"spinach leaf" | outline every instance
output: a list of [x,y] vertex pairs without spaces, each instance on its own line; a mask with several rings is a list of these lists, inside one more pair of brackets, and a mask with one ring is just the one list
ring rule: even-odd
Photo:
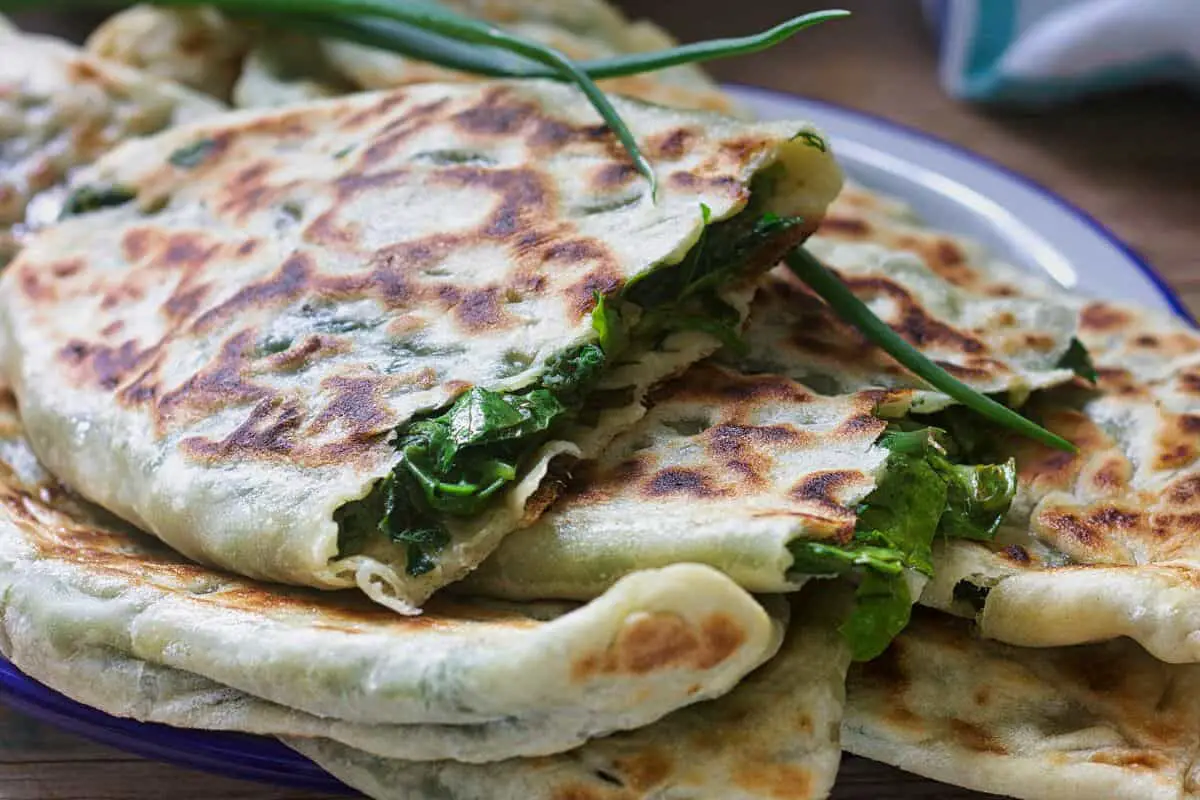
[[1070,369],[1084,379],[1092,383],[1096,383],[1099,377],[1089,352],[1083,343],[1077,338],[1072,338],[1069,348],[1056,365],[1060,368]]
[[900,574],[905,566],[904,554],[897,549],[853,543],[844,547],[806,540],[794,540],[788,545],[794,561],[789,571],[798,574],[824,576],[836,576],[850,573],[860,566],[885,574]]
[[930,461],[946,483],[948,494],[946,510],[941,519],[937,532],[946,537],[989,541],[993,539],[1015,496],[1017,485],[1015,461],[1011,460],[1003,464],[954,465],[943,456],[931,454]]
[[542,387],[552,392],[565,403],[570,404],[582,403],[583,396],[589,392],[601,375],[608,359],[605,351],[599,345],[589,344],[568,353],[557,355],[550,360],[540,382]]
[[452,443],[458,448],[522,437],[545,430],[554,419],[564,411],[564,407],[551,392],[545,389],[535,389],[524,395],[503,394],[475,387],[460,397],[445,416]]
[[128,187],[117,185],[84,185],[74,191],[68,196],[60,213],[60,219],[80,215],[104,208],[123,205],[136,199],[136,192]]
[[843,545],[811,541],[794,541],[788,545],[793,558],[791,573],[813,575],[858,575],[859,584],[854,611],[841,629],[857,661],[876,657],[908,622],[912,599],[903,575],[906,568],[932,576],[932,545],[936,535],[974,539],[991,539],[1011,504],[1016,490],[1015,466],[1011,461],[1005,464],[962,465],[954,462],[948,452],[959,449],[939,429],[903,422],[892,425],[879,442],[890,451],[884,477],[860,506],[853,541]]
[[609,306],[604,296],[598,292],[594,292],[595,304],[592,314],[592,326],[598,337],[600,349],[609,356],[614,356],[625,349],[627,343],[627,334],[619,313],[613,307]]
[[948,492],[946,484],[929,461],[928,454],[934,446],[932,429],[908,432],[898,431],[886,433],[880,443],[890,450],[885,476],[859,509],[855,537],[856,541],[877,547],[890,548],[901,552],[907,565],[927,575],[932,575],[932,544],[940,520],[947,507]]
[[903,575],[886,575],[874,572],[864,574],[856,590],[854,606],[849,616],[838,629],[850,647],[853,661],[868,661],[880,655],[909,622],[913,600],[906,581]]
[[678,265],[658,269],[629,283],[622,297],[646,309],[664,309],[678,306],[689,299],[718,289],[743,272],[746,262],[787,230],[802,222],[799,218],[743,213],[732,218],[706,227],[700,239]]

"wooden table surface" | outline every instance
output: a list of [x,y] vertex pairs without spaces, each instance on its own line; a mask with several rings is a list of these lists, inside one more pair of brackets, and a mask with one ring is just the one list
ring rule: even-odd
[[[842,4],[856,12],[854,19],[804,34],[786,46],[752,57],[722,63],[715,70],[722,79],[784,90],[865,110],[930,132],[985,155],[1048,186],[1107,225],[1149,261],[1196,312],[1200,313],[1200,190],[1200,102],[1192,95],[1169,89],[1146,90],[1097,100],[1080,106],[1041,113],[983,112],[951,101],[936,86],[934,49],[919,17],[917,0],[864,0]],[[124,800],[233,798],[239,800],[312,800],[318,796],[225,780],[148,762],[65,735],[0,708],[0,797],[4,800]],[[788,14],[822,5],[808,0],[688,0],[626,0],[629,11],[654,18],[686,40],[760,29]],[[983,796],[933,783],[858,759],[846,760],[835,796],[838,800],[965,799]]]

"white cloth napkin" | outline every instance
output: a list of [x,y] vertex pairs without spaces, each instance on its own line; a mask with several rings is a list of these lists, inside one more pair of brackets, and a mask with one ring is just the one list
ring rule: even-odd
[[941,81],[949,93],[967,100],[1028,105],[1053,103],[1104,90],[1176,80],[1200,89],[1200,0],[923,0],[925,13],[941,35]]

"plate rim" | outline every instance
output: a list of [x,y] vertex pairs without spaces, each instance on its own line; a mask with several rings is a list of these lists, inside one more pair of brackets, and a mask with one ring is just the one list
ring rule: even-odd
[[[0,702],[47,725],[133,754],[184,768],[277,786],[343,793],[351,790],[315,764],[269,736],[185,729],[117,717],[78,702],[27,675],[9,660],[0,655]],[[721,87],[736,96],[756,96],[782,103],[801,101],[934,146],[998,174],[1036,194],[1082,223],[1104,242],[1116,250],[1152,285],[1166,305],[1179,317],[1196,328],[1200,323],[1166,279],[1141,255],[1101,221],[1036,180],[978,152],[902,122],[826,100],[740,82],[722,82]],[[237,751],[239,759],[220,769],[216,758]],[[251,755],[244,750],[248,741],[267,750],[267,754]],[[200,742],[199,750],[183,748],[177,740],[182,737]]]
[[1200,327],[1200,318],[1190,310],[1181,297],[1157,269],[1142,255],[1099,219],[1032,177],[1011,168],[990,157],[934,134],[873,112],[857,109],[835,102],[771,88],[738,82],[722,82],[721,87],[737,95],[754,95],[781,103],[800,101],[857,119],[864,123],[880,127],[950,152],[956,156],[998,174],[1032,192],[1076,219],[1107,244],[1120,253],[1152,286],[1173,313],[1193,327]]

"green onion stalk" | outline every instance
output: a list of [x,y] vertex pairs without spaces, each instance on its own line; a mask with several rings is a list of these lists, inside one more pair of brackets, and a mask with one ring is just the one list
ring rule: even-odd
[[[490,77],[552,79],[577,85],[626,150],[637,170],[648,180],[652,197],[657,187],[654,172],[627,125],[595,81],[650,72],[758,52],[780,44],[806,28],[849,15],[845,10],[826,10],[798,16],[758,34],[699,42],[647,53],[630,54],[576,63],[558,50],[429,3],[410,0],[154,0],[158,6],[209,5],[235,16],[268,22],[314,34],[350,40],[459,71]],[[798,248],[787,259],[787,265],[843,318],[908,369],[939,390],[993,422],[1055,448],[1074,451],[1072,444],[958,381],[898,336],[807,251]],[[0,12],[82,6],[113,6],[112,0],[0,0]]]

